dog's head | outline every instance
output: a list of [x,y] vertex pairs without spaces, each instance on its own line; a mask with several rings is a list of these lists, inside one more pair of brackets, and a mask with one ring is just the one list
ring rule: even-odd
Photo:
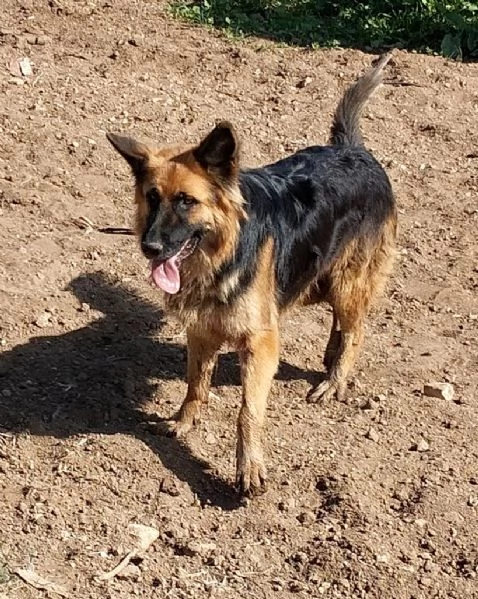
[[[151,260],[153,282],[169,294],[178,293],[181,287],[181,268],[183,264],[191,263],[199,253],[210,260],[212,269],[218,268],[233,250],[240,220],[244,215],[238,184],[238,142],[232,125],[222,121],[201,142],[198,146],[154,148],[130,138],[108,133],[107,138],[129,164],[136,180],[137,230],[144,255]],[[189,267],[188,273],[194,272],[194,268]]]

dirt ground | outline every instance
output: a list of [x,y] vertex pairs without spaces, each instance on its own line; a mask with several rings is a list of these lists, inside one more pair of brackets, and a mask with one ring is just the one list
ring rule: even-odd
[[[291,312],[283,322],[282,362],[270,398],[266,439],[270,482],[267,494],[250,502],[239,500],[233,491],[235,423],[240,397],[237,357],[224,352],[214,379],[214,397],[201,424],[183,443],[154,434],[154,422],[175,412],[185,393],[184,331],[161,313],[159,293],[147,284],[148,268],[132,237],[100,234],[94,227],[131,225],[132,183],[126,166],[105,141],[105,130],[126,131],[160,142],[196,141],[220,118],[232,119],[242,136],[244,164],[255,165],[278,158],[305,145],[326,141],[332,112],[342,91],[370,62],[373,56],[351,49],[315,51],[277,46],[265,40],[231,41],[168,19],[162,2],[130,0],[3,0],[0,27],[0,344],[0,599],[25,599],[60,596],[23,582],[14,571],[20,567],[61,585],[69,597],[80,599],[147,597],[303,598],[462,599],[478,597],[478,350],[477,346],[478,304],[478,72],[476,64],[458,64],[436,57],[398,52],[387,72],[386,82],[368,106],[362,122],[365,142],[386,167],[396,190],[400,215],[400,257],[386,294],[368,322],[366,342],[345,402],[308,405],[304,396],[317,375],[329,326],[330,313],[323,307]],[[128,551],[131,522],[158,528],[160,538],[120,576],[104,583],[95,577],[112,569]],[[435,381],[453,383],[454,401],[424,396],[423,385]],[[28,56],[33,73],[22,77],[17,62]]]

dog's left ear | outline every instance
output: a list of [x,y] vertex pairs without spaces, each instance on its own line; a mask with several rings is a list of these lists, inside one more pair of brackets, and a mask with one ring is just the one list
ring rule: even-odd
[[238,167],[239,143],[232,124],[226,121],[217,124],[215,128],[203,139],[199,145],[193,152],[195,158],[202,167],[224,180],[228,180],[236,174]]
[[128,163],[132,170],[133,174],[138,181],[144,174],[150,151],[146,145],[132,138],[111,133],[107,133],[106,136],[108,140],[113,146]]

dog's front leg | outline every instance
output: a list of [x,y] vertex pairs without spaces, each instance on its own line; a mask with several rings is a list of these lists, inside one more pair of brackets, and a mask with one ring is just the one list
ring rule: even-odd
[[184,435],[199,421],[202,404],[206,404],[208,400],[212,373],[217,360],[217,353],[221,344],[221,340],[213,336],[208,336],[206,331],[188,330],[187,337],[188,344],[187,375],[188,388],[186,397],[174,421],[171,425],[171,432],[176,436]]
[[249,337],[246,343],[246,347],[240,352],[243,393],[243,398],[238,423],[236,482],[240,492],[249,496],[261,492],[265,489],[266,475],[262,445],[262,431],[264,423],[266,404],[273,378],[277,370],[279,358],[279,336],[276,328]]

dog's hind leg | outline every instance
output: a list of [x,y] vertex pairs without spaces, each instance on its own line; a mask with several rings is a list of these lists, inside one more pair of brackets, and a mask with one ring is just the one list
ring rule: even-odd
[[340,343],[329,371],[328,377],[315,388],[312,390],[307,399],[310,403],[314,403],[320,400],[326,400],[336,395],[339,400],[343,398],[345,393],[347,377],[354,364],[363,340],[363,329],[365,314],[356,310],[349,312],[343,311],[338,311],[342,329],[339,333],[340,337]]
[[187,376],[188,388],[186,397],[175,419],[171,424],[170,433],[175,436],[185,435],[200,419],[202,405],[207,403],[209,396],[209,392],[212,373],[216,363],[218,351],[222,341],[214,337],[209,337],[204,333],[193,330],[188,330],[188,355]]
[[323,361],[323,363],[327,371],[330,372],[334,363],[337,353],[340,347],[341,341],[341,332],[339,327],[339,323],[336,311],[334,308],[333,313],[333,320],[329,337],[325,351]]
[[[374,243],[366,240],[357,240],[351,243],[334,266],[330,274],[330,287],[328,299],[333,308],[335,317],[325,357],[328,368],[328,377],[309,393],[308,402],[315,402],[336,396],[340,399],[344,396],[347,378],[357,358],[364,335],[364,323],[373,300],[381,290],[390,271],[395,253],[395,219],[391,218],[386,224],[379,240]],[[338,336],[339,342],[337,351],[333,356],[333,346]],[[339,333],[337,325],[341,328]]]

